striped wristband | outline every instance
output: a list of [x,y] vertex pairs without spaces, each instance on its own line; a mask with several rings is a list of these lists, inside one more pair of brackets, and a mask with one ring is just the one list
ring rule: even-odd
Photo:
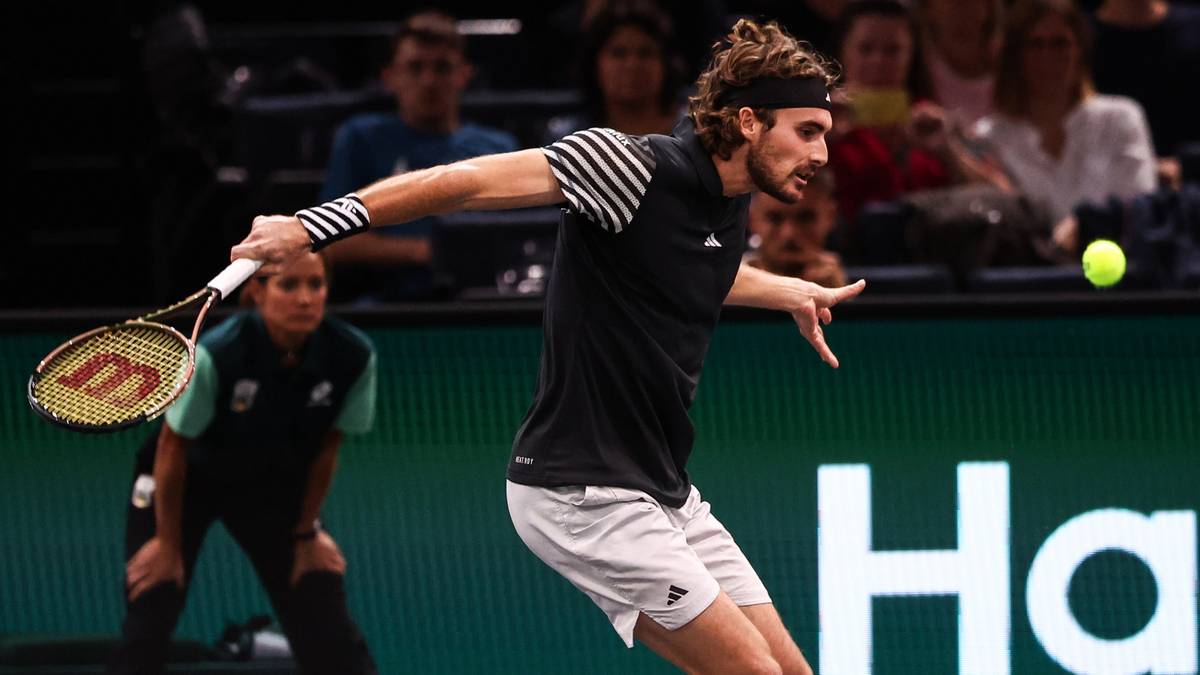
[[352,193],[345,196],[315,207],[299,210],[295,215],[302,223],[307,231],[312,243],[312,250],[317,251],[339,240],[367,230],[370,225],[369,215],[361,199],[356,194]]

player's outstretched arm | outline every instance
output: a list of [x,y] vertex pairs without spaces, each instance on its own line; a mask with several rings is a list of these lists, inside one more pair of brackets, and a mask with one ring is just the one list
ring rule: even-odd
[[427,216],[472,209],[502,209],[546,205],[562,202],[564,197],[545,156],[539,148],[481,157],[403,174],[385,179],[356,192],[323,205],[301,210],[294,216],[260,216],[255,218],[250,235],[231,250],[231,259],[248,258],[264,261],[262,273],[277,272],[284,263],[305,250],[316,249],[365,230],[369,227],[406,222]]
[[862,279],[853,284],[836,288],[828,288],[796,278],[776,275],[743,263],[739,269],[733,285],[724,303],[730,305],[739,305],[786,311],[792,315],[801,332],[826,363],[835,368],[839,366],[838,360],[826,343],[821,326],[832,321],[831,307],[844,300],[855,297],[862,292],[866,284]]

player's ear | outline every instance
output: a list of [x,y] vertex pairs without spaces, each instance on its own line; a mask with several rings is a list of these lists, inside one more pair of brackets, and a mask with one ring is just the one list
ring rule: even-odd
[[743,106],[738,111],[738,125],[745,140],[749,142],[753,142],[761,132],[763,125],[751,108]]

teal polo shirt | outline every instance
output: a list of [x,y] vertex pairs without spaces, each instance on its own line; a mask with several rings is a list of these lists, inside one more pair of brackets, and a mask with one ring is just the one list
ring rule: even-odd
[[334,317],[326,317],[305,343],[297,367],[284,368],[281,352],[270,339],[261,317],[256,311],[236,314],[204,334],[197,345],[195,372],[190,386],[166,413],[166,423],[179,435],[192,440],[188,445],[188,464],[231,482],[289,470],[302,471],[320,450],[322,440],[331,428],[354,434],[368,431],[374,422],[376,391],[376,354],[370,339],[357,329]]

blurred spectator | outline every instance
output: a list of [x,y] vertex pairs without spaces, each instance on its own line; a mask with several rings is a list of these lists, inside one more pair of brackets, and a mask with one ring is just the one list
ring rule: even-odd
[[676,52],[670,19],[648,0],[618,0],[602,8],[590,21],[582,37],[579,62],[579,81],[583,96],[584,110],[579,114],[556,117],[547,126],[547,142],[553,142],[572,132],[592,127],[609,127],[628,134],[639,135],[654,133],[669,134],[681,112],[677,97],[681,83],[683,66]]
[[1027,195],[1048,202],[1055,222],[1054,242],[1067,253],[1078,250],[1078,227],[1071,214],[1076,205],[1086,201],[1101,202],[1112,196],[1126,198],[1155,189],[1155,159],[1145,118],[1140,105],[1128,98],[1096,94],[1087,64],[1090,46],[1086,18],[1070,0],[1019,0],[1007,17],[996,90],[996,115],[981,120],[976,130],[991,143],[1018,188]]
[[748,212],[748,229],[751,233],[749,250],[746,256],[747,263],[777,274],[798,277],[824,286],[840,286],[846,284],[846,276],[839,256],[826,248],[827,240],[837,224],[837,205],[834,194],[834,179],[829,171],[818,171],[808,183],[799,202],[789,204],[763,193],[756,193],[751,201]]
[[1008,185],[1000,171],[972,153],[961,136],[953,130],[943,108],[925,99],[927,89],[923,80],[917,24],[907,6],[896,0],[859,0],[848,5],[842,17],[840,56],[843,68],[844,97],[835,115],[835,136],[830,146],[830,164],[835,174],[840,214],[847,228],[842,244],[852,256],[861,247],[855,222],[862,207],[871,202],[892,200],[912,192],[971,182],[989,182],[1003,187]]
[[932,100],[948,111],[956,124],[970,124],[993,111],[993,94],[996,65],[1000,46],[1003,6],[1001,0],[918,0],[917,14],[922,30],[926,75]]
[[[403,23],[394,38],[392,59],[382,72],[383,85],[395,95],[399,114],[373,113],[355,116],[339,128],[335,138],[328,174],[321,194],[324,199],[334,199],[380,179],[405,172],[483,155],[516,150],[516,139],[504,132],[460,121],[460,97],[471,79],[472,67],[465,58],[464,43],[451,16],[432,11],[415,14]],[[429,271],[431,219],[427,218],[402,225],[376,230],[340,242],[328,249],[335,264],[358,264],[374,268],[372,299],[390,301],[426,298],[433,290]]]
[[[561,4],[557,10],[552,10],[545,14],[540,36],[531,38],[541,42],[540,49],[544,56],[546,72],[541,74],[551,86],[572,86],[577,79],[570,59],[563,59],[561,55],[575,53],[593,21],[614,4],[619,4],[622,0],[574,0]],[[652,5],[667,17],[674,30],[677,48],[682,57],[682,81],[690,82],[708,62],[713,44],[722,38],[728,27],[727,12],[724,0],[693,0],[689,2],[661,2],[650,0],[647,4]]]
[[775,20],[796,38],[808,42],[823,56],[832,57],[836,51],[837,28],[838,20],[849,0],[794,0],[786,3],[773,0],[759,0],[758,2],[738,3],[740,10],[745,13]]
[[280,95],[337,90],[340,86],[335,76],[307,57],[281,54],[269,62],[237,65],[223,63],[209,37],[206,19],[196,5],[190,2],[162,2],[164,8],[146,28],[142,59],[148,94],[161,125],[163,142],[188,145],[201,151],[216,165],[230,159],[233,142],[233,111],[249,97],[260,95]]
[[227,94],[228,72],[213,54],[206,24],[202,14],[193,4],[184,2],[170,7],[155,17],[146,30],[142,59],[148,93],[161,126],[164,143],[178,143],[199,149],[214,163],[227,155],[231,135],[229,102]]
[[1094,65],[1095,84],[1099,92],[1130,97],[1138,101],[1145,110],[1159,162],[1159,174],[1164,184],[1178,186],[1181,173],[1177,155],[1184,144],[1200,142],[1200,130],[1195,123],[1200,108],[1179,95],[1180,90],[1200,82],[1200,8],[1188,4],[1170,3],[1165,0],[1106,0],[1094,15],[1095,36]]

